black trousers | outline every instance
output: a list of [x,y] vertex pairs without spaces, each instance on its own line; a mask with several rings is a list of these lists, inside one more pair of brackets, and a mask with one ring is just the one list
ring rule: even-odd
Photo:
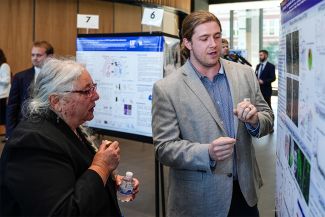
[[255,206],[251,207],[248,205],[240,189],[239,183],[238,181],[234,181],[233,184],[233,191],[231,205],[228,215],[228,217],[239,217],[243,216],[250,217],[259,217],[259,212],[257,207],[257,203]]
[[1,99],[0,100],[0,125],[5,125],[6,123],[6,102],[7,98],[3,98]]
[[271,103],[271,95],[263,95],[264,99],[267,103],[272,110]]

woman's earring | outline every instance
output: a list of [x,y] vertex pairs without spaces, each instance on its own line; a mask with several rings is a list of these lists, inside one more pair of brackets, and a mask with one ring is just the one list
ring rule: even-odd
[[57,111],[57,123],[59,123],[59,119],[60,119],[59,115],[59,111]]

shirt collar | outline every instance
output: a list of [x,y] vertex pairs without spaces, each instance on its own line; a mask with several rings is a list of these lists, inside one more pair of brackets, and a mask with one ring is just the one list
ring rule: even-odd
[[34,67],[36,76],[37,75],[38,75],[40,71],[40,68],[39,68],[35,66]]
[[265,66],[267,62],[267,60],[263,62],[260,63],[264,65],[262,66]]
[[[220,74],[225,74],[225,71],[222,63],[221,58],[219,58],[220,68],[217,74],[215,75]],[[192,64],[189,58],[188,59],[187,61],[190,63],[191,66],[199,77],[201,79],[202,79],[207,76],[202,76],[195,68]]]

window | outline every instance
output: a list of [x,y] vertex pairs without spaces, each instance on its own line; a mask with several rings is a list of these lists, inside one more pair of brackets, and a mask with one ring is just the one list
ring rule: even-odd
[[215,14],[220,21],[222,29],[222,38],[226,39],[230,44],[230,10],[224,10],[226,11],[221,11],[211,12]]
[[[263,9],[263,49],[268,51],[269,55],[268,57],[268,61],[274,64],[276,68],[276,77],[278,77],[278,66],[279,44],[279,31],[280,13],[280,9],[278,8],[266,8],[268,9]],[[272,87],[277,88],[278,86],[277,79],[272,85]]]
[[246,10],[235,10],[233,14],[234,14],[233,21],[234,19],[234,28],[233,33],[234,31],[233,40],[234,44],[233,48],[240,50],[246,50],[247,55],[245,58],[255,67],[259,62],[259,22],[260,24],[259,18],[260,12],[259,14],[259,9]]
[[270,19],[270,27],[274,27],[275,23],[274,21],[276,21],[272,19],[271,21]]
[[[247,7],[243,5],[239,6],[242,3],[219,4],[214,7],[210,6],[210,11],[216,14],[222,24],[223,32],[223,38],[226,38],[230,42],[231,33],[233,38],[233,49],[242,49],[247,50],[247,60],[252,64],[254,69],[258,63],[259,65],[259,50],[261,44],[261,49],[267,50],[269,52],[269,56],[268,60],[276,66],[276,75],[277,75],[279,47],[280,17],[280,13],[279,2],[275,2],[271,7],[271,1],[267,1],[268,5],[263,9],[263,26],[260,25],[260,11],[262,7],[254,7],[257,9],[246,9]],[[230,20],[230,10],[227,9],[233,9],[233,29],[229,29],[231,25]],[[262,29],[262,42],[260,45],[260,26]],[[277,87],[277,81],[272,84],[273,87]],[[215,12],[213,10],[222,10]]]
[[274,35],[275,31],[274,28],[270,28],[269,31],[269,35]]

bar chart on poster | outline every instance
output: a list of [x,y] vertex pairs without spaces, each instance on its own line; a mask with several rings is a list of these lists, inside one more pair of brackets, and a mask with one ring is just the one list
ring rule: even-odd
[[[94,111],[94,119],[87,122],[87,125],[95,129],[104,130],[108,130],[100,134],[105,134],[120,137],[130,138],[130,134],[145,137],[151,138],[152,134],[151,123],[151,96],[153,83],[161,79],[168,74],[180,67],[180,56],[179,39],[165,36],[153,35],[149,35],[145,33],[137,33],[139,36],[124,33],[119,35],[113,34],[95,35],[84,35],[77,38],[77,60],[87,62],[86,68],[92,77],[94,83],[97,83],[97,92],[100,97],[96,104]],[[129,134],[126,137],[122,134],[116,134],[117,132]],[[135,138],[134,140],[149,141]],[[106,134],[110,131],[115,133]]]
[[279,49],[279,70],[278,75],[279,79],[278,104],[278,130],[276,160],[276,216],[289,216],[313,216],[318,217],[325,216],[325,94],[325,1],[318,0],[284,0],[281,4],[281,25]]

